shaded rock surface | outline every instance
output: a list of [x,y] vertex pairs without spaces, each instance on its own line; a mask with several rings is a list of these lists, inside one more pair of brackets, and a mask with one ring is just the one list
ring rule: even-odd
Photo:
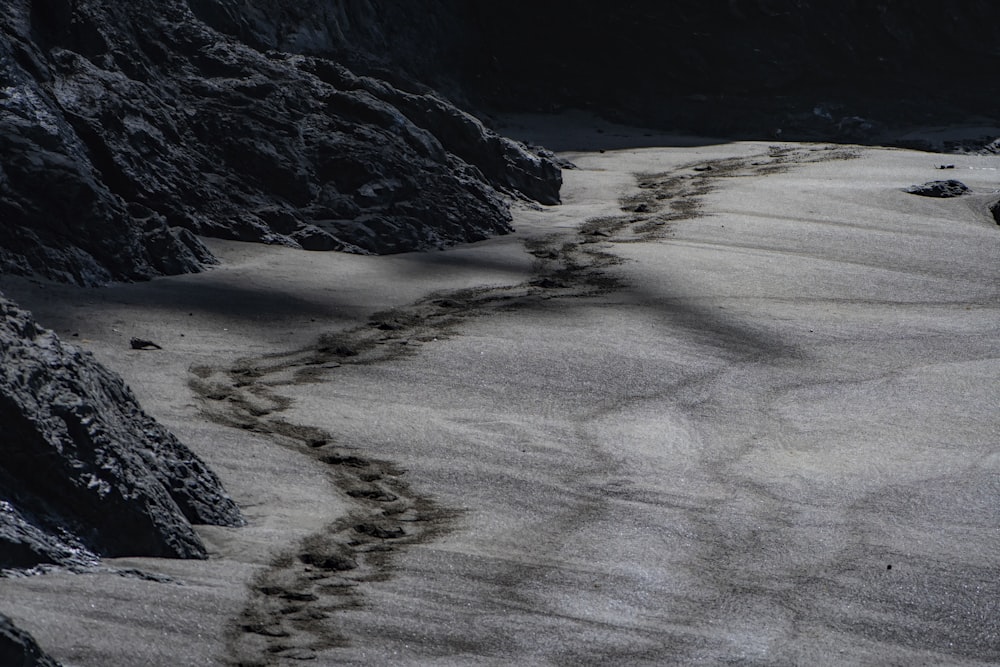
[[58,663],[43,652],[32,637],[24,631],[16,627],[8,616],[0,614],[0,665],[7,667],[60,667]]
[[83,565],[93,562],[96,556],[138,555],[189,558],[205,558],[205,548],[191,527],[192,523],[232,526],[242,525],[240,512],[211,471],[177,439],[142,410],[123,381],[96,362],[91,354],[62,342],[53,332],[39,327],[27,313],[0,297],[0,425],[0,549],[0,569],[31,567],[40,564]]
[[951,179],[947,180],[940,180],[927,182],[921,185],[915,185],[908,188],[906,192],[921,196],[940,198],[950,198],[960,196],[969,192],[969,188],[963,183],[958,180]]
[[466,105],[517,111],[550,111],[570,107],[589,109],[617,119],[716,136],[837,139],[867,142],[911,124],[966,122],[970,116],[997,118],[1000,85],[980,76],[981,69],[1000,66],[1000,8],[986,0],[962,0],[944,5],[932,1],[732,0],[725,2],[637,0],[622,3],[582,0],[492,2],[488,0],[305,0],[291,4],[258,0],[190,0],[197,15],[215,28],[263,51],[271,49],[332,58],[360,73],[374,74],[408,91],[427,84]]
[[192,234],[299,246],[309,249],[380,253],[435,248],[510,231],[507,195],[516,193],[551,204],[559,200],[560,171],[550,159],[491,132],[470,116],[427,91],[403,92],[382,81],[358,76],[330,61],[273,50],[265,53],[207,26],[184,1],[115,3],[105,0],[12,0],[0,21],[0,147],[5,157],[0,179],[0,271],[37,274],[87,284],[197,270],[212,258]]
[[253,0],[188,0],[195,14],[213,28],[261,51],[274,50],[322,57],[343,64],[356,73],[376,76],[408,92],[426,92],[429,88],[443,92],[451,99],[468,100],[465,89],[465,79],[474,76],[478,69],[485,44],[477,0],[300,0],[294,3],[281,3]]

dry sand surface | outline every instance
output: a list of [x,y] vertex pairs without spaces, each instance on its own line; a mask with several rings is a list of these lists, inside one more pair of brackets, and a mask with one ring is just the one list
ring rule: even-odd
[[[580,168],[565,173],[564,206],[542,209],[518,205],[518,234],[440,253],[365,258],[214,241],[223,264],[208,273],[90,291],[4,277],[0,289],[124,376],[145,406],[215,468],[250,520],[244,529],[199,529],[212,550],[208,562],[109,559],[100,570],[0,580],[0,606],[66,666],[363,664],[814,664],[996,664],[1000,659],[1000,231],[986,210],[1000,187],[1000,159],[840,146],[709,142],[581,123],[586,133],[559,140],[534,119],[509,119],[506,131],[555,144]],[[948,201],[915,197],[903,189],[944,175],[964,181],[975,193]],[[129,336],[153,339],[164,351],[130,351]]]

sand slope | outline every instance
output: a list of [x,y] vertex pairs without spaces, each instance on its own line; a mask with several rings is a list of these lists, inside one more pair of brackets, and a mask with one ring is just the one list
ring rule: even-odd
[[[581,169],[567,172],[563,207],[520,210],[517,235],[442,253],[366,258],[217,243],[224,265],[208,274],[86,291],[3,278],[0,288],[64,335],[79,339],[131,383],[143,404],[216,468],[252,524],[242,530],[204,530],[215,557],[206,564],[121,558],[99,572],[0,580],[4,609],[58,659],[73,665],[294,664],[309,658],[320,664],[918,664],[986,664],[1000,660],[998,495],[1000,230],[985,211],[1000,185],[997,158],[949,157],[974,195],[947,201],[906,195],[904,187],[939,177],[940,156],[903,151],[786,144],[686,142],[640,134],[619,140],[675,146],[567,154]],[[163,353],[126,350],[131,334],[155,339]],[[601,141],[625,131],[608,127]]]

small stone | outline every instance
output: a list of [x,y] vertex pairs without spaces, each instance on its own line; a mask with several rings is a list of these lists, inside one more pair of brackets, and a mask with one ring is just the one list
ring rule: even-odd
[[915,185],[908,188],[906,192],[917,195],[922,196],[938,198],[951,198],[960,196],[969,192],[970,188],[958,180],[947,180],[943,181],[932,181],[919,185]]
[[132,349],[139,350],[151,350],[153,349],[162,350],[163,348],[155,342],[145,339],[134,337],[130,339],[130,345]]

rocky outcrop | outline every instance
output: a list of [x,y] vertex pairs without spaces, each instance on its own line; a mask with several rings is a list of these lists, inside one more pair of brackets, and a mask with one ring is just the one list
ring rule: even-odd
[[948,180],[942,180],[932,181],[919,185],[910,186],[906,191],[911,194],[922,196],[937,198],[948,198],[957,197],[970,192],[970,188],[958,180],[950,179]]
[[638,0],[618,4],[595,0],[508,1],[476,0],[303,0],[292,4],[258,0],[190,0],[197,14],[215,28],[260,48],[333,58],[360,73],[373,73],[408,91],[426,83],[463,103],[510,110],[548,111],[567,107],[586,108],[624,121],[725,136],[873,141],[909,124],[965,122],[969,116],[995,112],[1000,86],[979,76],[981,69],[999,66],[1000,10],[988,0],[959,0],[945,7],[929,0],[867,2],[860,0],[731,0],[725,2]]
[[58,663],[43,652],[32,637],[26,632],[16,627],[7,616],[0,614],[0,665],[7,667],[59,667]]
[[277,51],[265,52],[208,27],[183,0],[120,2],[101,0],[12,0],[0,21],[0,148],[6,157],[0,175],[0,271],[37,274],[87,284],[196,270],[212,258],[193,234],[328,250],[379,253],[434,248],[510,231],[507,195],[515,193],[550,203],[557,201],[561,173],[552,161],[485,129],[478,121],[428,92],[403,92],[382,81],[358,76],[328,61]]
[[433,128],[433,136],[443,150],[476,169],[493,187],[510,194],[521,195],[544,204],[558,204],[561,184],[561,170],[554,155],[537,146],[531,148],[502,136],[484,126],[480,120],[432,94],[415,94],[402,91],[379,79],[354,76],[349,70],[326,59],[310,58],[291,58],[298,66],[339,89],[366,93],[398,110],[409,120],[419,127]]
[[0,554],[0,569],[29,567],[40,564],[86,565],[100,556],[138,555],[186,558],[205,558],[205,549],[190,524],[242,525],[240,512],[211,471],[178,440],[143,411],[121,379],[98,364],[90,354],[61,341],[53,332],[39,327],[27,313],[0,297],[0,425]]
[[293,3],[280,3],[263,0],[188,0],[195,14],[213,28],[261,51],[276,51],[320,57],[346,66],[356,73],[378,77],[403,90],[411,92],[426,92],[430,88],[444,93],[451,99],[466,100],[463,81],[476,73],[484,43],[477,17],[477,0],[299,0]]
[[50,278],[82,284],[101,284],[113,279],[136,280],[163,273],[176,273],[194,270],[211,257],[207,250],[188,232],[170,228],[161,214],[132,209],[112,191],[84,141],[73,129],[50,88],[55,82],[46,62],[29,43],[8,39],[14,17],[5,9],[0,19],[0,154],[4,155],[0,170],[0,272],[22,274],[36,273]]

